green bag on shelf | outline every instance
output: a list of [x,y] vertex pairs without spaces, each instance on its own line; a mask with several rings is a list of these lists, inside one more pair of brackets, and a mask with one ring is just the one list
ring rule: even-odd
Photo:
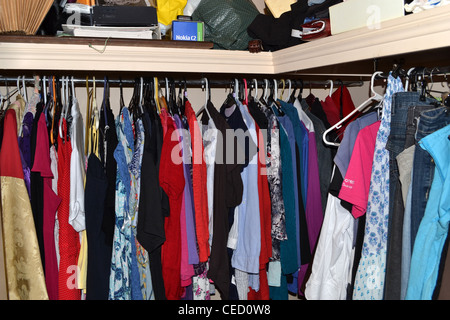
[[258,10],[251,0],[202,0],[192,15],[192,21],[203,21],[205,28],[205,41],[214,42],[214,49],[242,50],[246,50],[248,46],[248,42],[253,39],[247,34],[247,28],[259,13]]

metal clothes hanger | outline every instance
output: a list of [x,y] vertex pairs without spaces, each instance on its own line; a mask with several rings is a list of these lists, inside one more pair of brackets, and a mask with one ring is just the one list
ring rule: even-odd
[[205,88],[202,83],[202,89],[205,89],[205,102],[204,104],[199,110],[196,114],[197,118],[201,113],[202,111],[206,111],[207,114],[210,120],[213,121],[207,107],[207,105],[210,101],[210,98],[211,94],[209,85],[208,80],[207,78],[202,78],[202,82],[203,80],[205,83]]
[[327,140],[327,134],[334,130],[341,128],[343,123],[353,116],[355,113],[363,110],[372,103],[375,102],[380,102],[383,100],[383,96],[377,93],[374,89],[374,81],[376,76],[380,74],[382,74],[382,72],[376,72],[372,75],[371,80],[371,88],[372,96],[365,101],[357,107],[345,117],[337,123],[325,131],[323,135],[323,140],[326,145],[335,146],[339,146],[340,144],[336,142],[332,142]]

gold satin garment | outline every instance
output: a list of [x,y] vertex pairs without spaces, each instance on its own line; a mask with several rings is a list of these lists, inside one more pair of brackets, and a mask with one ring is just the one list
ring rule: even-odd
[[8,296],[9,300],[48,300],[44,274],[39,249],[31,206],[24,180],[12,177],[1,176],[1,199],[3,230],[5,252],[6,278],[7,278]]

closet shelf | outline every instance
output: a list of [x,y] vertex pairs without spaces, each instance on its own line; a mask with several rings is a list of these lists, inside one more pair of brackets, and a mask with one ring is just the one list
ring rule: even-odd
[[[111,39],[105,44],[105,39],[73,39],[55,38],[45,41],[36,37],[27,38],[0,36],[0,70],[112,71],[139,72],[171,72],[212,74],[216,73],[268,75],[297,74],[329,74],[370,76],[373,71],[373,59],[420,54],[419,61],[425,65],[450,56],[450,5],[418,13],[409,15],[381,23],[377,28],[363,28],[306,43],[274,52],[251,53],[247,51],[221,50],[212,49],[209,43],[191,43],[187,44],[139,42],[127,43],[118,39]],[[357,72],[352,68],[344,70],[338,66],[356,65],[365,64]]]
[[274,72],[278,74],[292,72],[314,74],[330,74],[333,65],[338,69],[337,73],[345,75],[352,75],[356,70],[350,67],[346,70],[338,65],[358,64],[356,62],[366,62],[365,68],[361,68],[362,64],[359,64],[359,75],[371,76],[374,71],[374,59],[394,57],[395,58],[404,56],[413,63],[422,63],[428,66],[445,59],[447,63],[450,56],[450,5],[449,5],[422,12],[401,17],[380,23],[376,28],[365,27],[282,50],[273,53],[273,62]]

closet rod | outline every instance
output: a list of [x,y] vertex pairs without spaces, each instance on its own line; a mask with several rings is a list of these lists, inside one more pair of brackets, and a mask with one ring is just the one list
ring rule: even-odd
[[[231,78],[229,79],[208,79],[208,85],[211,87],[229,87],[234,85],[236,79],[242,83],[242,79],[246,79],[248,88],[252,88],[254,84],[254,79],[247,78]],[[329,85],[329,80],[324,81],[316,80],[312,80],[290,79],[292,88],[299,87],[299,83],[302,83],[304,89],[311,86],[316,87]],[[206,84],[203,79],[194,79],[185,80],[166,78],[172,81],[176,86],[180,86],[186,84],[186,86],[195,86],[200,87]],[[135,80],[127,79],[108,79],[109,84],[135,85]],[[361,86],[365,85],[363,81],[343,81],[339,80],[335,82],[348,87]],[[12,77],[2,77],[0,74],[0,86],[6,82],[9,83],[17,83],[18,78],[22,82],[22,75],[16,78]],[[165,78],[159,77],[158,80],[159,87],[165,86],[166,82]],[[87,79],[78,78],[73,78],[74,83],[80,83],[85,84]],[[265,79],[256,79],[259,88],[265,86]],[[34,78],[27,77],[23,80],[27,83],[33,83],[34,85],[35,79]],[[104,78],[96,78],[94,83],[99,84],[104,83]],[[277,79],[279,89],[282,89],[283,79]],[[284,79],[285,89],[289,88],[288,78]],[[273,78],[268,78],[268,84],[273,86]],[[93,83],[93,79],[89,78],[87,83]],[[47,80],[51,80],[51,76],[47,76]],[[142,77],[145,79],[149,79],[151,77]],[[60,82],[62,77],[57,77]],[[39,78],[42,80],[43,76]]]
[[[411,79],[416,79],[417,77],[424,76],[446,76],[448,72],[450,75],[450,66],[436,67],[416,67],[409,69],[411,70],[408,76],[407,72],[400,66],[397,66],[395,64],[393,69],[397,68],[397,71],[400,71],[399,75],[403,77],[408,77]],[[388,78],[389,74],[390,73],[381,73],[376,76],[377,79],[384,79]]]

